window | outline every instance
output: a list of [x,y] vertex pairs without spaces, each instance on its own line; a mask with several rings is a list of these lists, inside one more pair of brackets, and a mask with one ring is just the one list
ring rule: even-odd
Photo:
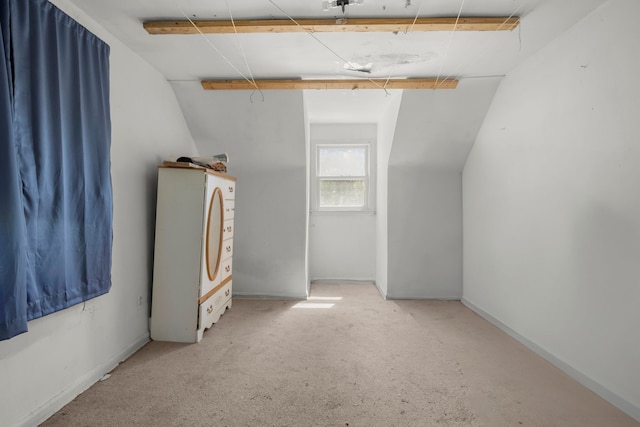
[[314,203],[317,210],[350,211],[363,211],[372,210],[370,176],[370,144],[316,144],[316,183]]
[[0,116],[0,157],[3,161],[0,176],[0,281],[0,341],[27,331],[27,322],[109,292],[111,286],[113,206],[110,167],[111,125],[109,97],[109,46],[46,0],[0,2]]

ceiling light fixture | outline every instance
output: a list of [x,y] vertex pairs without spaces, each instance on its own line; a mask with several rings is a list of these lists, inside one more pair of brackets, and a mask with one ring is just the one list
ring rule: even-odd
[[336,8],[340,7],[345,14],[345,6],[350,5],[358,5],[363,4],[364,0],[325,0],[321,3],[323,3],[323,11],[327,11],[331,8]]

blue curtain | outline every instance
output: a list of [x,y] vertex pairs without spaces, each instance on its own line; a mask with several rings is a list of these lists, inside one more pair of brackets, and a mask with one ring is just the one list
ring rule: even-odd
[[[7,148],[8,171],[3,171],[2,192],[9,192],[9,210],[17,216],[0,243],[3,254],[2,269],[8,263],[15,269],[13,276],[2,273],[2,295],[0,337],[4,339],[26,330],[26,321],[46,315],[108,292],[111,284],[112,202],[110,165],[109,46],[104,43],[46,0],[8,0],[10,28],[10,49],[4,60],[8,75],[2,79],[2,112],[13,124],[5,140],[16,141]],[[3,15],[3,36],[6,21]]]
[[22,193],[17,160],[16,143],[13,128],[14,115],[13,108],[13,77],[11,57],[11,36],[9,30],[9,2],[1,1],[0,6],[0,158],[2,162],[0,166],[0,307],[0,339],[5,339],[23,332],[27,331],[26,236],[26,228],[22,200]]

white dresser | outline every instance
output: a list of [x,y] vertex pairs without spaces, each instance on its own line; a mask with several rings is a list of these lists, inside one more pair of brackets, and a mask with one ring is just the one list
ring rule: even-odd
[[200,342],[204,331],[212,326],[232,303],[232,266],[236,178],[227,175],[199,168],[159,166],[151,318],[151,338],[159,341]]

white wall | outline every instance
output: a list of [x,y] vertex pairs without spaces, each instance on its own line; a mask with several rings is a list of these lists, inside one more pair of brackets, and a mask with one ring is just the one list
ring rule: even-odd
[[310,216],[309,243],[309,268],[311,280],[353,280],[374,281],[376,268],[376,216],[371,213],[344,213],[315,213]]
[[462,217],[461,176],[459,172],[443,170],[433,170],[423,167],[408,166],[401,168],[390,168],[389,175],[388,264],[388,297],[394,299],[460,299],[462,292]]
[[[309,261],[309,239],[310,219],[308,213],[310,210],[311,203],[310,196],[310,166],[308,160],[307,161],[305,175],[306,201],[305,204],[305,239],[306,243],[305,248],[305,277],[307,297],[310,295],[311,289],[311,285]],[[309,159],[310,155],[311,138],[310,133],[310,121],[309,117],[310,113],[306,95],[307,91],[303,91],[304,119],[305,141],[305,159]]]
[[[334,279],[359,280],[375,281],[376,267],[376,218],[373,212],[364,213],[358,212],[321,212],[313,211],[309,219],[309,271],[311,280]],[[322,143],[328,144],[372,142],[371,161],[372,171],[371,180],[375,186],[376,176],[376,149],[377,127],[375,123],[352,124],[322,123],[312,123],[310,127],[311,150],[315,150],[315,144]],[[312,165],[309,173],[314,174],[315,170]],[[316,182],[312,178],[311,186]],[[316,195],[312,189],[311,194]]]
[[387,293],[389,298],[444,299],[460,299],[462,295],[462,191],[461,170],[499,83],[499,78],[462,80],[457,89],[429,91],[404,90],[389,158],[388,181],[388,278]]
[[238,178],[236,196],[233,273],[233,295],[303,298],[307,296],[306,239],[307,198],[306,193],[306,150],[303,100],[301,91],[266,91],[262,93],[247,91],[204,91],[198,82],[174,82],[173,85],[200,153],[209,154],[227,152],[230,157],[228,172]]
[[640,84],[635,71],[640,68],[640,56],[636,54],[640,31],[634,20],[640,12],[640,3],[633,0],[611,0],[509,74],[500,88],[464,169],[464,300],[593,389],[640,421],[640,285],[640,141]]
[[[111,45],[111,97],[112,139],[111,157],[114,206],[112,288],[108,294],[29,323],[29,332],[0,343],[0,416],[2,425],[35,425],[53,413],[148,341],[149,291],[151,285],[153,234],[155,212],[156,166],[163,157],[174,152],[195,153],[195,148],[171,88],[156,71],[66,1],[58,0],[53,2]],[[137,303],[141,296],[143,304],[140,308]]]
[[389,195],[388,174],[389,162],[402,95],[402,90],[390,94],[389,101],[385,106],[383,114],[379,120],[377,128],[378,132],[377,139],[377,151],[376,224],[376,272],[375,279],[376,285],[383,297],[387,298],[388,288],[388,212]]

